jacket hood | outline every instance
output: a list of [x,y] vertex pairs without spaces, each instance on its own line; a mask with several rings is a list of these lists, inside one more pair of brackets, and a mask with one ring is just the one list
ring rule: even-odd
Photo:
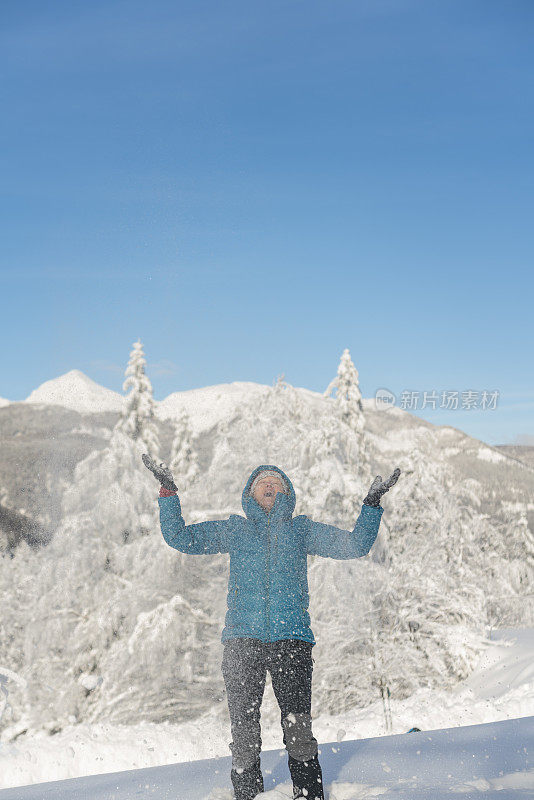
[[252,471],[247,480],[242,493],[242,507],[248,519],[259,519],[268,515],[250,494],[250,488],[257,475],[262,471],[267,470],[272,470],[278,472],[287,484],[289,490],[288,494],[277,492],[275,502],[268,516],[271,519],[291,518],[295,509],[296,501],[296,495],[291,481],[284,471],[274,465],[260,465]]

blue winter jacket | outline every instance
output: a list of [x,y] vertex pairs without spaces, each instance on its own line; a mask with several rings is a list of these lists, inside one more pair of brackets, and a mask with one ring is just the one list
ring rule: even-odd
[[[222,641],[238,637],[251,637],[267,642],[285,639],[300,639],[315,644],[308,611],[307,555],[316,555],[338,559],[350,559],[367,555],[377,536],[383,508],[363,505],[352,532],[312,520],[304,515],[293,517],[296,500],[292,484],[285,472],[273,465],[263,465],[256,468],[249,477],[242,493],[242,506],[246,516],[232,515],[227,519],[185,525],[178,496],[159,497],[161,531],[167,544],[184,553],[195,555],[230,553],[230,567],[227,602],[228,607]],[[277,493],[273,508],[267,514],[249,493],[249,488],[259,472],[266,469],[278,471],[290,489],[289,494]]]

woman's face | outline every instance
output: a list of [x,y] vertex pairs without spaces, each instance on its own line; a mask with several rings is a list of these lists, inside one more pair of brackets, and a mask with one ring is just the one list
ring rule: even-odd
[[272,477],[266,477],[257,482],[254,492],[253,497],[264,510],[269,511],[272,509],[275,501],[277,492],[285,493],[282,481],[280,479]]

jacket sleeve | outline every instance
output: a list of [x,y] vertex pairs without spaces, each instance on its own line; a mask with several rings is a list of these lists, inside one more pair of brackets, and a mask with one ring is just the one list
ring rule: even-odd
[[382,506],[372,507],[364,504],[352,532],[322,523],[309,520],[307,535],[307,554],[339,559],[348,559],[362,557],[368,554],[377,537],[382,514],[384,510]]
[[229,553],[229,520],[218,520],[186,525],[181,512],[180,500],[176,494],[171,496],[158,498],[161,530],[164,539],[168,545],[184,553],[195,555],[223,553]]

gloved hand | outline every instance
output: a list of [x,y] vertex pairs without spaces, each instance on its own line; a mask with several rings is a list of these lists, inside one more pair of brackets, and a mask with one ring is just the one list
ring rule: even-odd
[[172,491],[177,491],[178,488],[174,482],[173,476],[170,470],[163,462],[158,465],[156,463],[148,454],[142,454],[142,458],[144,465],[150,470],[161,485],[166,489]]
[[397,467],[389,478],[383,482],[381,476],[379,475],[375,478],[371,486],[367,495],[363,501],[364,504],[374,507],[379,507],[381,496],[384,494],[396,483],[400,474],[401,470]]

